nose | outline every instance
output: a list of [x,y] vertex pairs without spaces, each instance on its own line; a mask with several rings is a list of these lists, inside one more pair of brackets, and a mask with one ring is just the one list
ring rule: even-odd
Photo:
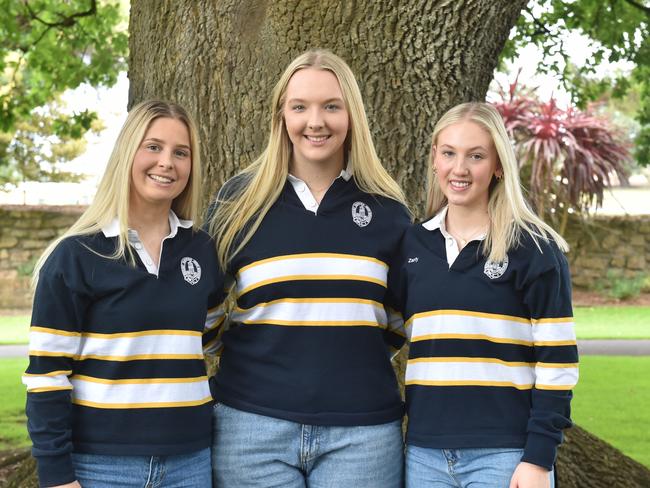
[[173,158],[171,152],[172,151],[168,151],[164,150],[159,153],[158,166],[162,168],[171,168],[173,165],[172,160],[173,162]]
[[322,128],[324,124],[322,114],[319,108],[314,107],[309,113],[308,124],[308,129],[317,129]]
[[457,155],[454,161],[454,164],[452,170],[454,174],[461,175],[465,175],[468,173],[468,169],[465,163],[466,163],[465,158],[460,155]]

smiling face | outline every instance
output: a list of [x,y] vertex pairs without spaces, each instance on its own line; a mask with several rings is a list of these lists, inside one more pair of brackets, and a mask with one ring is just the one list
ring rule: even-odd
[[490,133],[478,124],[467,119],[448,126],[439,133],[435,145],[432,149],[434,153],[433,163],[436,170],[438,183],[447,200],[450,207],[460,206],[470,210],[487,211],[489,196],[489,188],[494,176],[500,177],[502,170],[498,161],[498,156]]
[[134,209],[153,208],[163,207],[167,209],[171,208],[172,202],[185,189],[191,173],[192,163],[189,132],[184,123],[177,119],[162,117],[154,120],[150,125],[135,155],[132,166],[131,175],[130,208]]
[[293,148],[291,165],[317,164],[330,167],[335,166],[343,169],[344,153],[344,143],[349,129],[349,118],[339,83],[335,75],[326,69],[305,68],[294,73],[288,83],[283,108],[283,116],[287,132]]

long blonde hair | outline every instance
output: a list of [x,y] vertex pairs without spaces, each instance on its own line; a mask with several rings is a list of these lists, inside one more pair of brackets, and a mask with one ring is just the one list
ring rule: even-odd
[[503,261],[508,250],[516,246],[519,242],[522,232],[527,232],[539,247],[538,239],[554,240],[563,252],[567,252],[569,248],[565,240],[531,210],[524,197],[519,178],[518,166],[513,148],[508,137],[501,115],[493,106],[486,103],[470,102],[455,106],[443,115],[434,127],[427,177],[427,190],[426,219],[431,218],[447,204],[447,200],[437,181],[434,166],[435,153],[433,148],[437,143],[438,134],[446,128],[462,121],[472,121],[486,130],[492,137],[503,173],[503,178],[499,180],[494,177],[489,189],[488,212],[490,219],[490,224],[487,236],[483,243],[483,254],[491,260],[499,262]]
[[120,227],[115,252],[106,258],[118,259],[127,258],[131,264],[135,263],[133,254],[128,242],[128,221],[132,166],[135,155],[151,123],[158,118],[170,118],[181,121],[187,128],[190,136],[191,166],[190,174],[186,187],[172,203],[172,209],[181,218],[196,221],[199,215],[201,190],[201,168],[198,139],[195,123],[185,109],[177,104],[155,100],[140,103],[131,109],[118,136],[93,201],[75,223],[61,236],[52,242],[45,250],[36,263],[32,278],[32,285],[36,285],[40,270],[48,257],[61,241],[69,236],[95,234],[109,224],[117,217]]
[[350,131],[344,147],[350,149],[347,155],[348,169],[363,192],[387,197],[407,205],[402,190],[381,164],[373,144],[359,87],[349,66],[339,57],[327,50],[315,49],[301,54],[288,65],[274,88],[271,103],[271,126],[267,147],[259,157],[239,174],[245,186],[233,195],[218,195],[217,208],[210,222],[210,231],[215,237],[220,264],[225,268],[232,257],[237,254],[250,239],[281,192],[287,178],[292,149],[283,118],[283,110],[288,82],[296,71],[307,68],[327,70],[333,73],[337,78],[350,119]]

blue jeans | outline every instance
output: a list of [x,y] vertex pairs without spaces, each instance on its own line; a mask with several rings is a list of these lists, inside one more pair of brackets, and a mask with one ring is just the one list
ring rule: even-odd
[[[477,488],[508,488],[513,472],[521,460],[523,449],[509,448],[476,448],[446,449],[424,448],[407,444],[406,453],[406,466],[405,470],[406,488],[462,488],[466,487]],[[554,488],[553,471],[549,472],[550,488]]]
[[121,456],[94,454],[72,453],[72,459],[77,479],[83,488],[212,488],[211,478],[210,449],[206,448],[200,451],[184,455],[158,456]]
[[403,480],[403,445],[400,421],[368,426],[325,426],[307,425],[246,412],[231,408],[223,404],[217,404],[214,409],[213,480],[215,488],[307,488],[401,488]]

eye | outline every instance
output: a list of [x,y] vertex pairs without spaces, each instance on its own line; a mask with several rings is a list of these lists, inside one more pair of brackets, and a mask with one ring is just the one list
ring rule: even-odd
[[478,153],[475,153],[470,155],[470,159],[474,161],[479,161],[484,159],[486,157],[482,154]]
[[295,104],[291,106],[291,110],[297,112],[301,112],[305,110],[305,106],[302,104]]
[[442,156],[448,158],[452,157],[454,154],[454,152],[449,150],[445,150],[441,151]]
[[190,154],[189,151],[181,149],[179,149],[175,151],[175,155],[180,158],[185,158],[189,157]]
[[325,110],[330,111],[336,111],[340,109],[340,106],[337,104],[333,103],[329,103],[325,105]]
[[153,143],[149,143],[145,145],[145,148],[150,151],[158,151],[160,150],[160,146],[157,144]]

